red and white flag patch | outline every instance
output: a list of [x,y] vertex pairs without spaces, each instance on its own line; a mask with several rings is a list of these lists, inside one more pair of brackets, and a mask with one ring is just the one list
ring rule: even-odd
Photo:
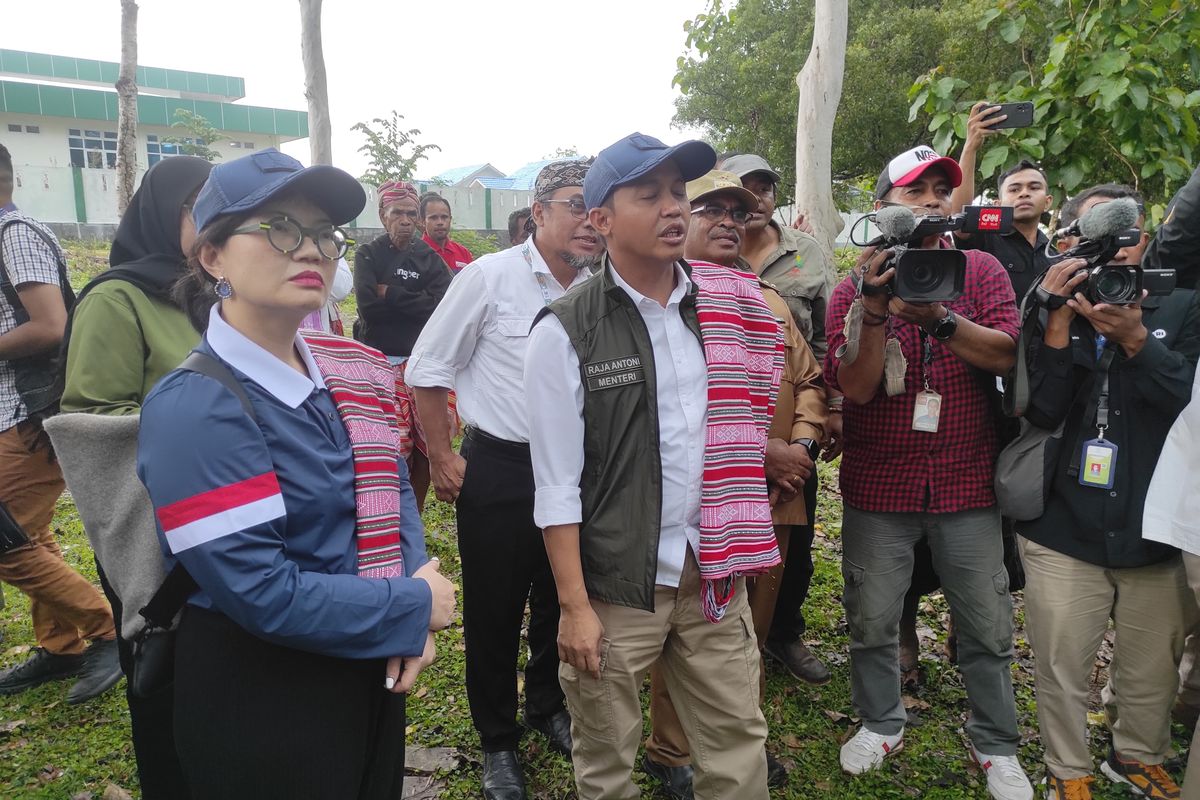
[[286,510],[275,471],[271,471],[248,479],[207,491],[158,509],[158,518],[173,554],[230,534],[285,516]]

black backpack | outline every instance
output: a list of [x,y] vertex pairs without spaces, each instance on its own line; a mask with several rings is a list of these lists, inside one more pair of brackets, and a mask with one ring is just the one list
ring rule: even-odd
[[[14,372],[17,392],[30,417],[47,417],[56,412],[63,393],[65,365],[60,365],[60,347],[56,345],[43,353],[10,360]],[[39,227],[25,219],[18,217],[0,222],[0,242],[9,227],[15,224],[24,224],[41,238],[55,256],[65,310],[69,314],[75,302],[75,295],[69,283],[66,261],[58,244]],[[0,294],[12,308],[17,326],[29,322],[29,316],[21,303],[15,287],[10,280],[0,251]]]

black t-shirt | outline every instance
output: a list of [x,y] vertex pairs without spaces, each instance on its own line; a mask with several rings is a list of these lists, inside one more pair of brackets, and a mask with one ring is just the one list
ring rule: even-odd
[[[360,317],[355,337],[389,356],[409,356],[419,334],[449,287],[451,274],[440,256],[418,237],[403,251],[396,250],[386,233],[357,249],[355,256],[354,283]],[[380,284],[387,287],[383,297],[378,296],[377,288]]]
[[974,233],[969,238],[958,241],[960,249],[978,249],[993,255],[1005,269],[1013,285],[1018,306],[1031,286],[1054,262],[1046,257],[1045,248],[1048,241],[1047,237],[1039,228],[1035,245],[1031,246],[1023,234],[1015,230],[1007,234],[985,233]]

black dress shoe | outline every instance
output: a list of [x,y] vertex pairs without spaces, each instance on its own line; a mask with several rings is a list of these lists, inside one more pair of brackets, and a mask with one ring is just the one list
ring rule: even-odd
[[766,754],[768,785],[771,788],[778,788],[787,784],[788,778],[788,768],[767,750]]
[[113,687],[121,678],[123,674],[119,659],[116,639],[110,640],[95,640],[83,654],[84,666],[79,678],[68,693],[67,700],[69,704],[81,704],[103,693]]
[[668,796],[675,800],[694,800],[693,785],[694,772],[692,766],[688,765],[676,767],[668,766],[651,760],[649,756],[645,755],[642,761],[642,768],[645,773],[659,781]]
[[548,717],[539,717],[530,715],[527,711],[524,716],[524,723],[529,729],[539,732],[548,739],[551,749],[570,758],[572,749],[571,724],[571,719],[568,711],[562,710]]
[[483,788],[485,800],[526,800],[525,784],[521,766],[515,751],[501,751],[484,754],[483,773]]
[[0,695],[10,695],[22,692],[50,681],[65,679],[79,674],[84,664],[84,655],[55,655],[39,647],[34,648],[30,656],[24,661],[0,673]]

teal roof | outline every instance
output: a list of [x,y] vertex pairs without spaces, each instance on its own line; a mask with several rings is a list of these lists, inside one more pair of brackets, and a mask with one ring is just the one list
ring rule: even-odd
[[[209,101],[139,95],[137,99],[139,124],[170,126],[175,120],[175,111],[182,108],[205,118],[215,128],[221,131],[255,133],[303,139],[309,135],[307,112]],[[0,112],[14,113],[116,122],[118,117],[116,92],[0,80]]]
[[[53,79],[87,81],[115,85],[119,71],[119,63],[14,50],[0,49],[0,71],[12,74]],[[143,66],[137,66],[136,81],[140,89],[154,89],[219,96],[230,101],[245,97],[244,78],[230,76]]]

